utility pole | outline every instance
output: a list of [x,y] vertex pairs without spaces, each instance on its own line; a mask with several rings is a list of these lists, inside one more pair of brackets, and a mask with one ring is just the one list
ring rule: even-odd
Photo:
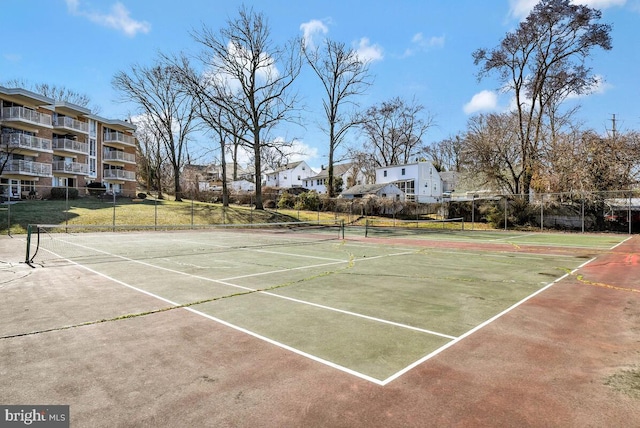
[[616,121],[616,115],[614,114],[612,114],[612,136],[615,140],[617,132]]

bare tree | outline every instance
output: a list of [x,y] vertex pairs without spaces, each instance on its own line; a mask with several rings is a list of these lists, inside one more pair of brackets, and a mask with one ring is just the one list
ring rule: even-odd
[[454,137],[450,137],[425,147],[424,153],[431,158],[434,165],[438,171],[447,171],[462,172],[465,161],[464,141],[462,137],[458,135]]
[[372,106],[365,113],[366,120],[361,125],[366,139],[365,150],[369,152],[376,167],[394,165],[407,164],[423,150],[423,137],[433,124],[433,120],[431,116],[425,113],[425,108],[414,100],[410,103],[396,96],[393,100],[383,102],[378,106]]
[[590,92],[599,83],[585,64],[594,48],[611,49],[611,25],[599,23],[601,12],[583,5],[575,4],[569,0],[541,0],[525,20],[521,22],[516,30],[507,34],[498,47],[491,50],[479,49],[473,53],[474,63],[480,66],[479,79],[495,71],[504,87],[513,93],[518,119],[517,125],[520,155],[523,168],[522,175],[514,192],[523,194],[529,191],[539,158],[545,116],[570,94],[582,94]]
[[129,73],[122,71],[118,72],[113,79],[112,83],[115,89],[119,91],[122,100],[135,103],[154,129],[154,133],[159,137],[164,144],[168,160],[173,170],[173,179],[176,201],[181,201],[180,171],[185,162],[189,135],[196,129],[195,110],[192,97],[184,91],[179,82],[179,74],[175,68],[158,60],[152,67],[133,65]]
[[362,95],[370,84],[369,63],[359,58],[357,52],[353,49],[347,48],[345,44],[326,39],[323,44],[323,50],[306,45],[303,51],[308,63],[321,81],[326,95],[322,102],[327,122],[326,132],[329,138],[329,156],[327,169],[329,197],[335,197],[334,180],[334,162],[336,149],[343,141],[345,136],[350,129],[362,123],[362,117],[353,112],[343,112],[346,106],[358,107],[354,100],[358,95]]
[[214,133],[219,145],[220,153],[220,157],[223,204],[225,207],[229,205],[229,194],[227,180],[227,169],[226,152],[231,142],[234,137],[226,129],[233,129],[233,125],[229,123],[235,118],[228,117],[227,112],[215,104],[209,104],[202,102],[198,102],[198,116],[207,126],[210,131]]
[[163,185],[160,173],[166,160],[166,156],[163,147],[157,128],[150,122],[148,116],[143,115],[131,120],[136,126],[136,139],[137,145],[139,175],[145,182],[148,195],[153,187],[156,191],[159,199],[163,199]]
[[466,166],[470,172],[484,179],[484,183],[495,189],[508,192],[516,195],[524,172],[517,131],[517,115],[513,113],[504,113],[502,114],[483,114],[472,117],[469,121],[467,134],[465,138],[465,152]]
[[[266,19],[262,14],[243,7],[239,11],[239,17],[228,20],[227,25],[216,33],[205,26],[192,34],[195,40],[203,46],[204,50],[199,58],[206,72],[203,76],[205,85],[209,88],[206,102],[215,104],[247,130],[246,134],[236,135],[251,152],[254,161],[256,192],[255,209],[263,209],[261,185],[262,159],[261,152],[267,147],[280,148],[288,143],[284,140],[270,138],[269,133],[282,122],[294,119],[293,115],[297,101],[296,95],[291,92],[293,83],[299,74],[302,66],[302,57],[300,53],[300,40],[294,40],[281,47],[273,44],[271,40],[270,28]],[[229,128],[224,130],[232,134],[236,132]]]
[[91,100],[88,95],[71,89],[64,86],[53,85],[48,83],[39,83],[31,84],[22,79],[12,79],[5,83],[6,86],[15,87],[19,87],[31,90],[39,94],[53,99],[59,101],[63,101],[78,105],[78,106],[90,108],[93,113],[98,114],[102,108],[96,105],[89,107]]

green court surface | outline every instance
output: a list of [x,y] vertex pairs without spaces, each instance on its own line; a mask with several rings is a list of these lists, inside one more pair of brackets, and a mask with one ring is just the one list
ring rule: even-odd
[[[50,269],[70,261],[86,268],[85,282],[97,274],[163,300],[167,307],[182,306],[174,310],[190,310],[210,319],[333,367],[379,384],[386,384],[413,366],[446,348],[519,303],[529,298],[585,263],[595,254],[611,248],[624,240],[626,236],[604,235],[515,233],[476,231],[462,231],[424,234],[417,243],[366,239],[358,232],[347,230],[346,239],[341,239],[336,232],[305,234],[252,231],[189,230],[169,232],[88,233],[43,235],[34,263]],[[430,240],[487,244],[486,249],[447,248],[429,244]],[[566,251],[511,251],[525,245],[562,248]],[[491,244],[509,243],[500,247]]]

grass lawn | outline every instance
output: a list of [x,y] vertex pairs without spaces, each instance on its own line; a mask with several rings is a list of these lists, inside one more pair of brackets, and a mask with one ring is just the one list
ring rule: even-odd
[[179,202],[149,198],[144,200],[118,199],[114,202],[87,197],[68,201],[58,200],[26,200],[11,204],[0,204],[0,234],[19,234],[26,233],[28,224],[66,224],[93,225],[172,225],[235,224],[290,221],[298,219],[281,212],[254,210],[246,206],[236,206],[224,207],[220,204],[206,203],[187,200]]

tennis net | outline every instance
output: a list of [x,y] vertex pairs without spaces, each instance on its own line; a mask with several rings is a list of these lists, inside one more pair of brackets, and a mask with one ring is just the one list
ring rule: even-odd
[[301,245],[318,241],[344,239],[344,220],[330,220],[241,224],[142,226],[134,225],[75,225],[35,224],[28,226],[27,231],[25,263],[30,264],[59,259],[67,259],[80,260],[102,254],[118,254],[128,258],[146,258],[180,256],[205,252],[221,252],[235,249],[290,245]]
[[404,220],[377,218],[368,218],[365,223],[365,236],[378,235],[396,235],[400,234],[409,235],[417,235],[430,232],[453,231],[460,231],[464,230],[464,218],[459,218],[428,220]]

